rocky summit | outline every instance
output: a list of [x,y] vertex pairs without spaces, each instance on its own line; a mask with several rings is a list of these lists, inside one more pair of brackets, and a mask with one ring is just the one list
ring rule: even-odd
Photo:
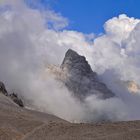
[[97,73],[92,70],[90,65],[88,63],[85,57],[80,55],[76,52],[70,49],[66,52],[65,57],[61,65],[61,68],[64,73],[67,73],[64,82],[66,86],[74,95],[75,96],[80,98],[81,99],[85,98],[87,96],[92,95],[96,95],[100,98],[107,99],[105,98],[109,98],[115,96],[113,92],[109,89],[107,87],[104,83],[99,80]]

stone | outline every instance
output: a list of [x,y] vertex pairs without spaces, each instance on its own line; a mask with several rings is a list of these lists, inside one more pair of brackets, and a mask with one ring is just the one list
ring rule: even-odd
[[21,107],[24,107],[24,105],[21,99],[19,99],[18,95],[14,93],[10,94],[9,96],[15,103]]
[[0,82],[0,92],[7,96],[8,96],[8,93],[3,82]]
[[97,73],[92,70],[90,65],[88,63],[85,57],[80,55],[76,52],[70,49],[66,52],[65,57],[60,67],[63,70],[61,71],[66,71],[63,73],[67,73],[67,78],[65,78],[64,82],[66,86],[73,94],[75,96],[81,99],[83,99],[88,96],[91,95],[96,95],[100,98],[104,98],[104,99],[112,97],[116,96],[115,95],[103,82],[99,80],[98,75]]

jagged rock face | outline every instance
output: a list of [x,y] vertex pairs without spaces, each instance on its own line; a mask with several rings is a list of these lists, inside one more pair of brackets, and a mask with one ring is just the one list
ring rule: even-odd
[[19,99],[17,94],[13,93],[12,94],[8,94],[8,93],[3,82],[0,82],[0,92],[9,98],[14,102],[21,107],[24,107],[24,105],[21,99]]
[[109,98],[114,96],[114,95],[107,87],[107,86],[98,79],[98,75],[94,72],[92,70],[90,66],[86,60],[84,56],[81,56],[74,51],[70,49],[66,52],[65,57],[61,66],[61,69],[66,72],[67,72],[67,77],[64,82],[67,87],[74,95],[75,96],[79,97],[82,99],[86,97],[87,96],[95,94],[101,98]]
[[13,93],[8,96],[15,102],[15,103],[21,107],[24,107],[24,105],[21,99],[19,99],[17,94]]
[[4,84],[1,82],[0,83],[0,92],[1,92],[5,95],[7,96],[8,94]]

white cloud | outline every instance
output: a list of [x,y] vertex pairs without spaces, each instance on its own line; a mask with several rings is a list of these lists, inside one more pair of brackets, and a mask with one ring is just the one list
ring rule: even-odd
[[[139,105],[139,95],[135,95],[133,96],[126,90],[122,81],[130,80],[140,84],[140,78],[139,73],[140,69],[139,60],[139,36],[140,32],[139,19],[130,18],[125,15],[121,15],[110,20],[105,23],[105,29],[106,33],[94,39],[94,35],[86,35],[77,31],[59,30],[68,25],[67,19],[51,10],[47,10],[42,13],[36,10],[30,9],[19,0],[9,1],[4,1],[3,5],[7,4],[11,6],[11,10],[2,11],[0,15],[0,63],[1,67],[0,72],[0,80],[6,83],[9,91],[15,91],[25,98],[31,101],[36,107],[43,111],[52,113],[68,120],[87,121],[96,120],[104,115],[116,120],[121,119],[128,113],[130,113],[125,119],[133,119],[140,118],[140,112],[136,109]],[[122,100],[115,98],[104,100],[100,100],[93,96],[85,99],[85,104],[80,103],[74,99],[66,88],[60,83],[47,74],[44,77],[44,72],[46,65],[51,64],[60,65],[64,57],[65,53],[70,48],[75,50],[80,54],[84,55],[92,66],[93,70],[97,71],[101,78]],[[53,28],[49,29],[50,21],[53,25]],[[47,76],[47,80],[43,78]],[[128,103],[130,107],[127,107]],[[130,114],[134,114],[131,117]]]
[[117,43],[121,43],[121,41],[122,41],[127,38],[128,38],[128,37],[131,32],[140,21],[139,19],[134,19],[133,17],[131,18],[128,17],[124,14],[120,15],[119,17],[115,17],[107,21],[104,26],[105,28],[106,34],[108,34],[112,39],[116,40]]

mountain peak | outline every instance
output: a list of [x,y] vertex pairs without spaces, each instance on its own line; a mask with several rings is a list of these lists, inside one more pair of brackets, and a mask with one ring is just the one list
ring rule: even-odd
[[79,56],[77,52],[71,49],[68,49],[68,50],[65,55],[65,57],[73,57],[71,58],[78,57]]
[[62,63],[61,67],[62,69],[66,69],[71,73],[72,73],[74,69],[74,73],[76,72],[75,69],[77,69],[79,74],[80,72],[82,76],[83,75],[86,75],[93,72],[85,57],[78,54],[78,53],[71,49],[70,49],[66,52],[65,57]]
[[76,52],[70,49],[66,52],[66,53],[63,61],[60,68],[64,71],[67,72],[67,77],[64,82],[65,82],[66,87],[76,96],[80,97],[81,99],[87,97],[85,96],[93,95],[93,94],[98,96],[102,98],[109,98],[114,96],[114,93],[113,93],[108,89],[106,85],[99,80],[98,77],[97,73],[92,71],[91,67],[88,63],[88,62],[85,57],[80,55]]

